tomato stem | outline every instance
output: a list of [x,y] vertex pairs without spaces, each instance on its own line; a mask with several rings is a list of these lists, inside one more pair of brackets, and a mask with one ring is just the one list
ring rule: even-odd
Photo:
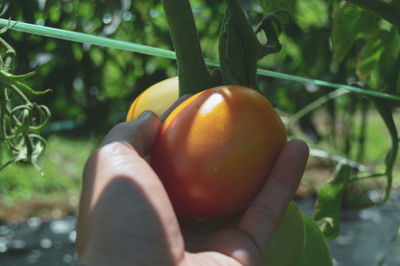
[[202,52],[198,35],[191,7],[188,0],[162,0],[162,2],[167,19],[172,40],[176,54],[178,67],[179,87],[179,92],[180,96],[186,94],[194,94],[203,90],[208,89],[211,85],[211,76],[206,66]]
[[[290,14],[284,10],[277,10],[266,15],[255,32],[246,16],[240,4],[239,0],[225,0],[227,7],[219,39],[219,55],[221,67],[221,73],[223,84],[237,84],[246,86],[254,89],[258,89],[257,82],[257,61],[269,54],[279,52],[281,48],[278,38],[281,28],[281,23],[278,15],[282,13],[286,15],[290,20]],[[257,37],[257,32],[264,31],[268,41],[266,44],[261,44]]]
[[244,13],[238,0],[225,0],[227,7],[219,39],[219,54],[221,69],[222,82],[225,84],[238,84],[257,89],[256,75],[257,67],[257,56],[260,52],[261,46],[251,25]]

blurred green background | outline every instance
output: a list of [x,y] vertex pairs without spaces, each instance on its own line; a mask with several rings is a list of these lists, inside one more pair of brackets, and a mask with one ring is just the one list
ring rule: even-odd
[[[0,219],[6,219],[8,206],[34,198],[44,201],[62,201],[76,207],[80,189],[83,166],[88,157],[96,148],[107,131],[116,123],[124,120],[130,104],[139,93],[154,83],[176,74],[176,61],[106,48],[48,38],[9,30],[2,37],[18,51],[14,69],[16,73],[26,73],[40,66],[36,75],[26,82],[37,90],[51,88],[53,92],[43,96],[35,97],[34,101],[48,106],[52,113],[52,120],[42,133],[48,141],[47,150],[38,162],[44,172],[43,177],[32,166],[20,164],[10,166],[0,173]],[[91,34],[173,50],[166,21],[160,1],[148,0],[124,0],[116,1],[40,0],[34,1],[12,0],[5,1],[2,17],[30,23]],[[333,12],[340,1],[299,0],[285,2],[294,19],[288,23],[280,37],[283,49],[280,53],[268,56],[259,63],[259,67],[290,74],[346,84],[358,81],[354,59],[359,54],[354,46],[342,62],[334,62],[331,37]],[[367,164],[372,169],[379,169],[382,165],[384,156],[390,146],[388,134],[382,121],[366,99],[354,94],[348,94],[329,102],[304,116],[287,130],[291,137],[303,137],[314,149],[319,149]],[[312,84],[303,84],[267,77],[259,77],[260,88],[277,103],[277,109],[283,118],[289,118],[303,107],[332,91]],[[192,0],[191,2],[205,58],[217,59],[217,47],[219,30],[225,7],[223,1],[203,0]],[[241,1],[253,25],[257,25],[266,12],[254,1]],[[314,159],[318,162],[312,165],[317,171],[318,180],[328,180],[336,162],[330,160]],[[0,160],[4,161],[8,155],[7,150],[0,146]],[[309,193],[315,193],[318,188],[312,188]],[[383,21],[382,28],[389,27]]]

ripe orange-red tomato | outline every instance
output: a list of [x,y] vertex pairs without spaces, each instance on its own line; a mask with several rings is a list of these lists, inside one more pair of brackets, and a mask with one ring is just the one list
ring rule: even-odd
[[142,112],[148,110],[152,111],[159,117],[178,99],[179,95],[179,86],[178,77],[174,77],[161,81],[153,85],[145,90],[135,99],[131,105],[127,115],[126,121],[136,120]]
[[274,109],[264,96],[252,89],[241,86],[221,86],[203,91],[191,97],[181,104],[170,114],[162,125],[155,144],[151,153],[151,165],[161,179],[168,193],[177,214],[187,218],[208,219],[224,218],[244,210],[262,187],[266,180],[276,160],[287,141],[284,125]]

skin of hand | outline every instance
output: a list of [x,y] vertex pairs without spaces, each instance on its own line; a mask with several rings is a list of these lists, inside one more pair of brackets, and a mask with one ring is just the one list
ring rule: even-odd
[[196,228],[199,222],[178,220],[161,181],[149,165],[146,159],[152,148],[161,124],[160,119],[150,111],[146,111],[137,120],[118,124],[110,130],[99,149],[92,154],[85,165],[77,228],[77,246],[79,257],[79,265],[93,266],[112,265],[116,266],[123,265],[262,265],[262,257],[265,253],[274,232],[297,188],[305,168],[309,152],[306,143],[300,140],[292,140],[287,143],[264,186],[248,208],[239,216],[227,223],[223,228],[204,234],[197,233]]

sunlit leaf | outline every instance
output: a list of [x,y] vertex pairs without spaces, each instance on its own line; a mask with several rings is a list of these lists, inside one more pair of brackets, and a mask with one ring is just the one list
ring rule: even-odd
[[333,23],[332,38],[333,49],[334,51],[333,58],[335,62],[339,62],[343,60],[351,48],[355,40],[357,32],[357,25],[362,13],[362,9],[354,6],[346,2],[339,7],[335,15]]
[[367,35],[371,34],[374,30],[378,29],[378,17],[354,5],[347,2],[343,2],[337,10],[334,17],[332,34],[333,54],[333,59],[335,62],[339,62],[343,60],[347,55],[356,40]]
[[386,48],[383,45],[382,32],[376,31],[368,37],[363,48],[362,49],[357,58],[356,68],[356,72],[359,79],[365,79],[369,77],[372,71],[377,70],[380,57],[382,53]]
[[331,180],[325,185],[321,189],[318,195],[318,199],[315,207],[314,214],[314,218],[320,225],[321,230],[327,239],[334,239],[339,235],[340,231],[340,215],[342,196],[345,188],[349,181],[350,173],[350,166],[346,163],[342,162],[339,163],[333,176]]

